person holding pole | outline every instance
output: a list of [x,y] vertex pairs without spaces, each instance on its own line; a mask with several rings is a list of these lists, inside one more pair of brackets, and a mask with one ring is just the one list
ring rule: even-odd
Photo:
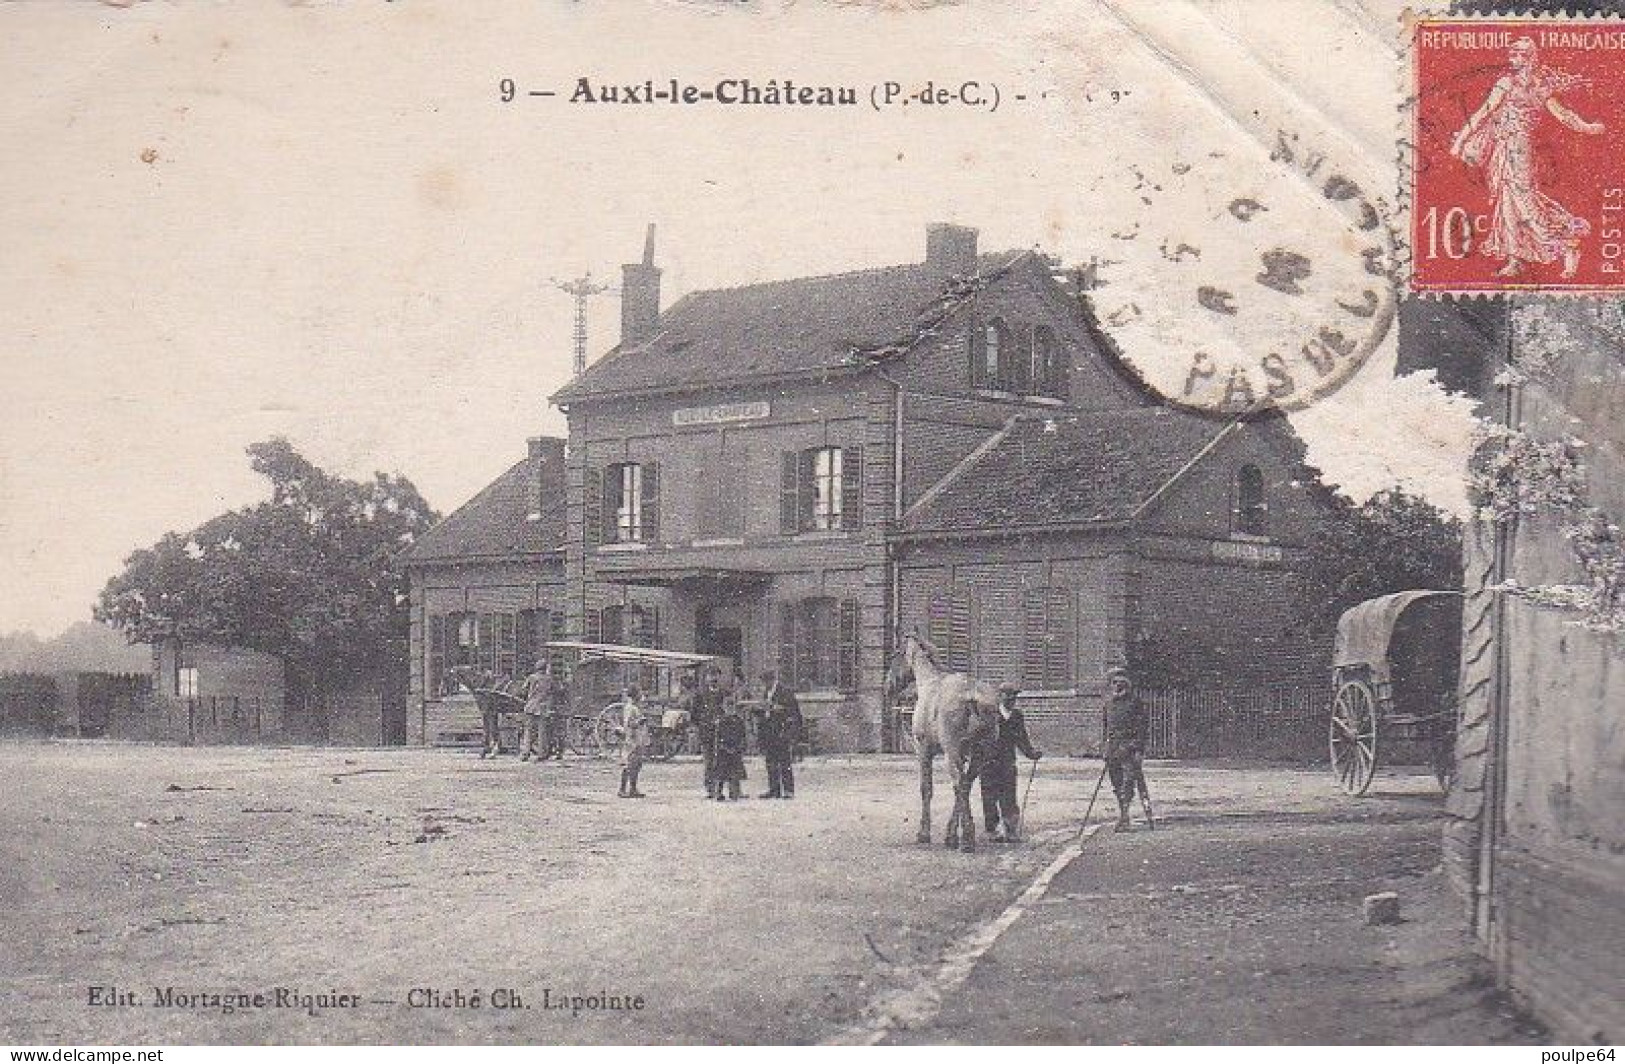
[[1016,704],[1018,689],[1011,684],[1000,686],[998,715],[992,748],[980,774],[982,804],[987,833],[993,842],[1020,842],[1021,817],[1016,798],[1018,775],[1016,757],[1018,751],[1035,762],[1042,757],[1042,752],[1033,746],[1027,731],[1023,714]]
[[[1143,780],[1143,759],[1146,731],[1146,714],[1143,704],[1134,690],[1130,673],[1125,667],[1117,666],[1108,670],[1107,677],[1112,691],[1106,702],[1103,717],[1105,767],[1109,775],[1120,813],[1115,830],[1126,831],[1131,830],[1130,807],[1137,790],[1144,796],[1146,792]],[[1149,825],[1149,803],[1147,799]]]

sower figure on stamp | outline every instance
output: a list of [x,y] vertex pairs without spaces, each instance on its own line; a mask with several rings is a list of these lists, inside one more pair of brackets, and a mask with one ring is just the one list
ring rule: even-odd
[[1033,746],[1027,731],[1023,714],[1016,704],[1018,689],[1006,683],[999,688],[999,704],[995,736],[987,759],[982,766],[980,781],[984,818],[988,834],[994,842],[1016,842],[1020,840],[1021,825],[1017,794],[1018,776],[1016,758],[1017,751],[1035,761],[1042,757],[1042,752]]
[[794,798],[794,779],[792,765],[794,750],[802,732],[802,716],[797,698],[771,671],[762,675],[764,691],[763,702],[758,709],[757,736],[766,765],[768,788],[761,798]]
[[1149,824],[1149,797],[1143,774],[1143,755],[1145,746],[1146,716],[1144,707],[1133,687],[1128,669],[1118,666],[1107,671],[1112,692],[1104,707],[1104,753],[1107,769],[1120,812],[1115,830],[1125,831],[1131,828],[1130,811],[1132,801],[1137,790],[1145,802]]

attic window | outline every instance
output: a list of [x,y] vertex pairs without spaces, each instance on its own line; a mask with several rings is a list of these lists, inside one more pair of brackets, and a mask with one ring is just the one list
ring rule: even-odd
[[1267,535],[1267,506],[1263,473],[1256,465],[1245,465],[1238,470],[1236,478],[1236,501],[1234,513],[1234,531],[1247,535],[1262,536]]

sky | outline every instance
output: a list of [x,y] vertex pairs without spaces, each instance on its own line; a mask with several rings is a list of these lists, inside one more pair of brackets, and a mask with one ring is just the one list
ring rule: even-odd
[[[1268,151],[1278,129],[1298,131],[1369,189],[1391,189],[1397,118],[1397,7],[1382,0],[1233,0],[1213,3],[993,2],[922,4],[398,1],[354,4],[38,3],[0,5],[0,114],[13,149],[0,155],[0,380],[8,406],[0,425],[0,628],[51,633],[87,616],[97,591],[130,551],[264,495],[242,448],[278,433],[336,473],[404,472],[442,512],[457,506],[523,454],[525,437],[565,427],[546,399],[570,374],[571,300],[551,283],[587,272],[612,282],[655,222],[665,304],[698,289],[920,260],[928,222],[975,225],[984,249],[1038,247],[1068,262],[1105,261],[1101,306],[1136,311],[1120,338],[1132,359],[1175,380],[1196,347],[1254,350],[1315,325],[1332,288],[1292,304],[1255,302],[1234,320],[1197,315],[1173,295],[1197,264],[1169,262],[1165,247],[1201,248],[1200,268],[1244,282],[1261,240],[1293,240],[1327,279],[1348,277],[1348,228]],[[1340,391],[1293,416],[1318,466],[1356,497],[1399,481],[1457,509],[1468,414],[1423,380],[1393,381],[1391,336]],[[675,77],[707,86],[722,77],[855,85],[998,85],[998,111],[951,106],[869,109],[590,106],[566,102],[580,76],[600,85]],[[1233,187],[1271,209],[1244,237],[1220,225]],[[594,355],[614,344],[618,306],[600,296],[588,319]]]

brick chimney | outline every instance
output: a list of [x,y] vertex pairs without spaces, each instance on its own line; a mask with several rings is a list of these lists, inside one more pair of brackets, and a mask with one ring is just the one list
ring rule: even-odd
[[634,346],[648,339],[657,331],[659,322],[660,271],[654,264],[655,225],[651,222],[647,229],[642,262],[623,265],[621,312],[621,347]]
[[927,235],[926,264],[948,274],[957,275],[971,275],[977,272],[977,239],[978,233],[976,229],[949,223],[936,223],[928,226]]

